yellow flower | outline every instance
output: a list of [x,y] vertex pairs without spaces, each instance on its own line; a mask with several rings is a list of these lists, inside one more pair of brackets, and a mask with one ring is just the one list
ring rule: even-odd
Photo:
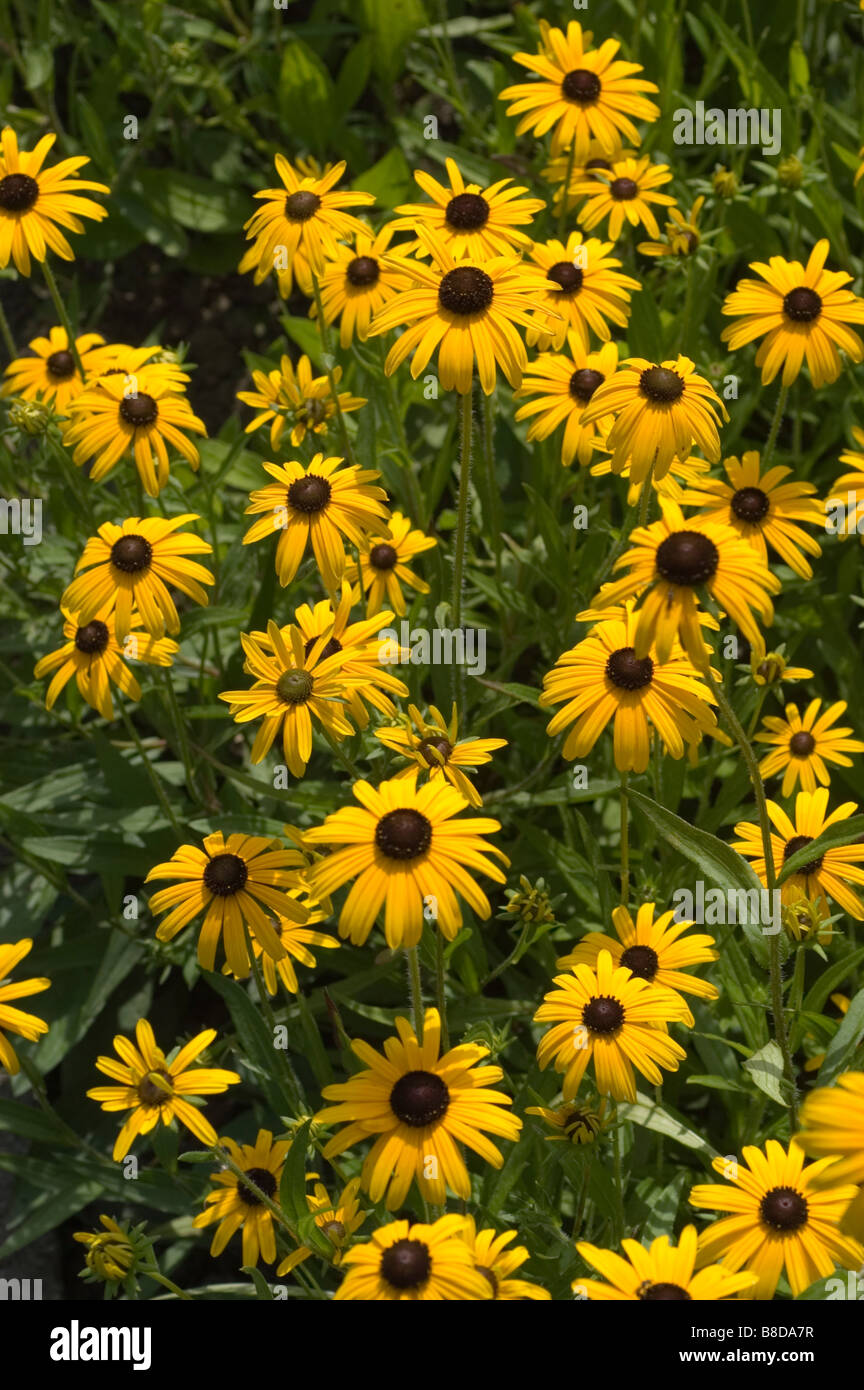
[[464,1218],[456,1215],[442,1217],[432,1224],[414,1224],[406,1220],[396,1221],[378,1229],[367,1242],[355,1246],[343,1257],[350,1270],[334,1296],[335,1300],[386,1301],[481,1301],[489,1298],[488,1280],[475,1269],[471,1252],[463,1237]]
[[607,1282],[578,1278],[571,1286],[575,1293],[592,1301],[665,1301],[676,1300],[725,1301],[736,1295],[746,1297],[756,1282],[756,1274],[734,1273],[714,1263],[694,1273],[697,1257],[697,1234],[695,1226],[689,1225],[682,1230],[677,1249],[666,1235],[654,1239],[649,1248],[632,1239],[622,1240],[622,1247],[628,1258],[585,1242],[577,1242],[577,1250],[584,1260],[601,1274]]
[[553,1108],[539,1106],[526,1108],[525,1114],[538,1115],[545,1123],[558,1132],[545,1136],[547,1142],[564,1142],[579,1146],[593,1144],[604,1126],[602,1108],[596,1111],[584,1105],[578,1106],[571,1103],[565,1103]]
[[170,1063],[156,1044],[151,1024],[140,1018],[136,1026],[137,1047],[121,1034],[114,1037],[114,1047],[122,1062],[101,1055],[95,1066],[116,1084],[89,1089],[86,1096],[99,1102],[105,1112],[132,1111],[119,1133],[113,1149],[113,1160],[122,1161],[138,1134],[148,1134],[160,1121],[169,1126],[175,1117],[203,1144],[209,1147],[217,1143],[217,1134],[207,1119],[187,1098],[217,1094],[242,1080],[236,1072],[221,1069],[192,1068],[191,1064],[216,1038],[216,1029],[203,1031],[183,1046]]
[[776,651],[768,652],[763,654],[755,653],[751,661],[751,673],[754,683],[760,687],[765,685],[778,686],[784,681],[813,680],[814,673],[811,669],[788,666],[781,647]]
[[[387,747],[399,753],[428,773],[431,781],[444,777],[474,807],[482,806],[482,798],[461,768],[473,769],[491,761],[492,753],[508,743],[503,739],[468,739],[458,742],[458,714],[454,703],[449,726],[436,706],[429,706],[430,720],[424,720],[416,706],[412,704],[408,706],[410,719],[397,726],[376,729],[375,736]],[[412,768],[410,764],[397,777],[410,775]]]
[[[409,279],[399,269],[400,262],[409,252],[404,245],[390,249],[390,243],[398,223],[390,221],[377,234],[366,228],[354,234],[353,245],[339,244],[333,257],[328,260],[321,278],[320,293],[325,322],[328,326],[340,318],[340,344],[344,349],[350,346],[355,336],[361,343],[366,341],[373,316],[394,298],[396,293],[409,287]],[[310,305],[310,317],[317,318],[317,304]]]
[[527,434],[527,441],[547,439],[560,425],[564,425],[561,453],[562,466],[569,467],[576,457],[581,467],[589,464],[595,448],[605,443],[606,436],[615,420],[611,414],[585,425],[584,416],[589,402],[600,385],[615,373],[618,362],[618,344],[606,342],[598,352],[586,353],[579,333],[571,328],[567,334],[569,354],[542,353],[528,366],[520,388],[514,394],[514,400],[530,399],[516,411],[515,420],[531,419]]
[[[307,929],[313,924],[323,921],[327,915],[313,900],[306,897],[307,890],[299,887],[287,890],[291,899],[298,899],[302,895],[307,898],[303,905],[308,911],[306,925],[302,926],[281,916],[276,917],[275,930],[279,941],[287,953],[277,962],[267,953],[259,940],[253,936],[251,942],[252,950],[261,967],[266,990],[271,996],[277,993],[277,975],[286,990],[296,994],[300,988],[294,964],[295,959],[308,968],[315,968],[317,961],[309,947],[324,949],[337,949],[340,943],[329,934]],[[233,974],[227,960],[223,967],[223,974]]]
[[14,943],[0,945],[0,1064],[12,1075],[18,1074],[20,1066],[16,1053],[2,1030],[13,1032],[33,1043],[49,1031],[49,1025],[39,1018],[10,1005],[8,1001],[20,999],[43,991],[52,985],[48,978],[34,978],[11,983],[8,978],[13,970],[29,953],[33,945],[32,938],[24,938]]
[[864,301],[846,288],[854,278],[846,272],[830,272],[824,269],[830,242],[823,238],[814,245],[806,265],[774,256],[769,264],[754,262],[749,266],[762,280],[743,279],[724,302],[723,315],[741,317],[741,322],[727,326],[720,337],[734,351],[758,338],[764,338],[756,354],[756,366],[762,368],[762,382],[769,384],[782,369],[782,385],[788,387],[798,376],[805,357],[815,389],[836,380],[842,368],[839,347],[857,364],[864,356],[864,342],[846,325],[864,323]]
[[796,1141],[808,1156],[820,1159],[830,1157],[834,1159],[826,1175],[831,1182],[864,1184],[864,1073],[850,1071],[839,1075],[832,1087],[820,1087],[806,1096],[800,1114],[801,1132],[796,1135]]
[[631,293],[641,288],[638,281],[620,271],[621,261],[609,255],[613,243],[590,238],[586,240],[578,229],[568,235],[566,242],[555,240],[535,244],[530,251],[530,259],[545,272],[546,279],[541,296],[534,298],[543,311],[527,334],[528,344],[544,350],[552,346],[557,350],[562,349],[566,336],[572,343],[571,330],[579,337],[583,349],[588,352],[591,333],[604,342],[610,339],[609,323],[624,329],[629,318]]
[[364,231],[363,223],[344,209],[374,204],[374,196],[368,192],[332,191],[343,175],[346,165],[344,161],[335,164],[322,175],[298,172],[282,154],[276,154],[275,167],[284,187],[265,189],[254,196],[264,203],[245,224],[247,236],[253,243],[239,263],[240,274],[253,270],[255,283],[259,284],[275,269],[281,294],[285,299],[290,295],[295,275],[302,291],[309,296],[313,290],[312,276],[320,277],[325,270],[326,258],[335,256],[338,242]]
[[517,136],[529,130],[538,138],[553,128],[552,155],[573,145],[576,160],[587,160],[591,139],[596,139],[606,152],[612,152],[622,136],[639,146],[640,136],[630,117],[654,122],[661,110],[642,93],[659,91],[656,85],[634,75],[643,71],[640,65],[615,59],[621,42],[609,38],[596,50],[590,48],[591,34],[583,31],[578,21],[569,21],[566,31],[548,26],[542,30],[543,46],[537,54],[514,53],[514,61],[538,74],[538,80],[507,87],[499,93],[499,99],[512,101],[506,114],[521,117],[516,129]]
[[101,183],[69,178],[90,160],[85,156],[72,157],[45,169],[44,160],[57,139],[55,134],[44,134],[31,152],[19,151],[16,133],[6,125],[0,132],[0,269],[5,268],[12,258],[20,274],[30,276],[32,255],[39,262],[44,262],[49,249],[66,261],[74,260],[73,252],[60,227],[79,234],[85,230],[80,218],[85,216],[99,222],[107,215],[107,209],[80,195],[82,190],[107,193],[111,190]]
[[763,719],[763,727],[755,736],[756,741],[776,745],[759,764],[763,779],[784,771],[781,796],[789,797],[799,783],[803,791],[815,792],[817,785],[830,786],[830,776],[825,762],[846,767],[854,766],[847,754],[864,752],[864,742],[847,737],[853,732],[852,727],[831,727],[847,708],[847,703],[842,701],[831,704],[820,717],[822,702],[818,697],[809,703],[802,718],[796,705],[786,705],[785,717],[768,716]]
[[[780,890],[782,903],[794,904],[801,896],[811,903],[831,899],[857,920],[864,920],[864,904],[848,884],[864,885],[864,844],[852,844],[827,850],[786,879]],[[854,802],[843,803],[828,816],[828,790],[821,788],[812,792],[802,791],[796,795],[794,824],[781,807],[773,801],[767,801],[768,816],[778,833],[770,836],[772,860],[775,876],[792,855],[804,848],[828,829],[856,814],[858,809]],[[750,861],[758,877],[767,886],[765,854],[760,826],[749,822],[740,822],[735,827],[735,834],[742,837],[731,845]]]
[[648,155],[637,158],[625,158],[612,165],[611,170],[595,169],[594,176],[572,185],[572,193],[585,199],[578,215],[579,225],[591,230],[608,217],[608,234],[612,242],[617,241],[625,222],[635,228],[641,224],[652,238],[659,239],[660,232],[652,206],[672,207],[675,198],[656,191],[673,178],[672,171],[666,164],[653,163]]
[[[365,1221],[367,1214],[359,1205],[360,1177],[348,1180],[337,1200],[331,1200],[322,1182],[316,1182],[312,1194],[307,1194],[306,1200],[310,1211],[314,1216],[316,1226],[333,1246],[332,1264],[337,1267],[342,1263],[346,1244]],[[308,1246],[300,1245],[297,1250],[283,1260],[277,1268],[277,1275],[281,1276],[291,1271],[315,1253]]]
[[704,196],[699,196],[695,200],[686,219],[677,207],[672,207],[670,211],[671,221],[666,223],[666,240],[638,243],[637,250],[641,254],[653,257],[670,257],[684,258],[693,255],[699,247],[701,239],[698,225],[700,213],[705,201]]
[[[6,380],[0,388],[0,397],[16,396],[29,401],[40,399],[51,404],[61,415],[70,401],[84,389],[84,382],[76,367],[66,331],[63,327],[51,327],[48,337],[36,337],[27,344],[34,355],[14,359],[5,370]],[[100,356],[98,347],[105,342],[99,333],[83,334],[74,340],[86,376],[90,375]]]
[[858,534],[864,545],[864,430],[858,427],[852,427],[852,435],[860,449],[847,449],[840,454],[839,463],[851,466],[851,471],[841,474],[830,487],[830,495],[824,504],[829,518],[831,531],[843,540],[850,534]]
[[463,1237],[472,1253],[476,1268],[488,1281],[490,1298],[503,1301],[530,1299],[542,1301],[549,1300],[551,1296],[546,1290],[527,1280],[512,1277],[529,1258],[529,1251],[522,1245],[508,1250],[507,1247],[519,1234],[514,1230],[498,1233],[492,1228],[478,1231],[473,1217],[468,1216],[465,1220]]
[[111,1283],[120,1283],[126,1279],[137,1259],[136,1250],[126,1231],[111,1218],[101,1214],[99,1220],[104,1229],[100,1232],[75,1232],[72,1239],[87,1246],[85,1261],[88,1270],[104,1281]]
[[[485,189],[474,183],[466,184],[455,161],[449,157],[445,160],[449,186],[444,185],[422,170],[415,171],[415,180],[432,202],[402,205],[395,209],[401,215],[391,224],[394,229],[416,232],[418,225],[427,227],[437,235],[455,259],[467,258],[474,261],[509,255],[514,251],[529,247],[532,239],[518,229],[531,223],[535,215],[546,206],[542,199],[523,197],[529,190],[524,187],[508,187],[513,180],[506,178]],[[410,246],[423,254],[427,251],[422,242]]]
[[560,210],[569,171],[569,183],[567,195],[567,211],[582,201],[584,194],[574,194],[574,185],[592,179],[598,179],[598,170],[612,170],[612,165],[624,159],[640,157],[638,149],[626,147],[617,139],[613,148],[607,152],[598,139],[592,138],[589,143],[586,160],[578,161],[568,149],[551,159],[540,175],[557,186],[553,194],[553,209],[557,214]]
[[[218,1221],[210,1248],[210,1254],[215,1257],[220,1255],[238,1229],[242,1231],[242,1262],[244,1266],[256,1266],[260,1255],[264,1262],[272,1264],[277,1255],[272,1214],[252,1189],[244,1184],[231,1169],[211,1174],[209,1180],[218,1186],[205,1197],[206,1210],[197,1215],[192,1224],[199,1229]],[[238,1145],[229,1136],[218,1140],[234,1161],[265,1196],[278,1203],[279,1186],[285,1159],[291,1146],[286,1140],[274,1143],[272,1131],[260,1128],[255,1144]]]
[[374,1204],[385,1198],[388,1212],[403,1205],[414,1180],[423,1198],[443,1207],[449,1189],[465,1200],[471,1199],[471,1181],[458,1144],[465,1144],[497,1169],[503,1165],[503,1156],[484,1131],[516,1142],[523,1122],[507,1109],[513,1102],[505,1093],[489,1088],[504,1077],[498,1065],[476,1065],[489,1054],[487,1048],[475,1043],[463,1044],[440,1055],[440,1016],[436,1009],[427,1009],[421,1041],[405,1018],[396,1018],[397,1038],[387,1039],[384,1056],[363,1041],[352,1041],[352,1049],[367,1066],[346,1082],[324,1087],[322,1097],[333,1102],[314,1117],[322,1124],[344,1123],[342,1131],[327,1142],[322,1155],[330,1160],[367,1138],[378,1136],[364,1162],[361,1181]]
[[360,565],[359,580],[357,562],[348,560],[344,577],[353,586],[352,597],[357,602],[365,595],[367,616],[380,614],[386,602],[401,617],[408,609],[401,589],[403,584],[421,594],[429,593],[429,585],[411,570],[408,563],[417,555],[437,545],[437,538],[426,536],[420,529],[412,529],[411,521],[399,511],[394,511],[389,520],[389,537],[370,535],[358,549]]
[[[296,447],[302,443],[308,433],[325,436],[337,410],[328,375],[313,377],[309,358],[304,355],[298,360],[296,372],[288,356],[281,357],[280,368],[266,373],[256,370],[252,373],[255,392],[237,392],[237,399],[259,412],[245,428],[247,434],[270,422],[270,446],[275,452],[279,447],[287,424],[291,424],[290,443]],[[366,398],[354,398],[349,391],[338,394],[338,407],[342,414],[356,411],[366,404]],[[332,368],[333,381],[338,385],[342,374],[341,366]]]
[[162,667],[170,667],[179,648],[177,643],[168,638],[156,639],[144,631],[139,616],[133,611],[128,633],[121,645],[115,631],[115,614],[109,610],[99,613],[86,624],[80,626],[74,615],[63,609],[63,633],[67,641],[62,647],[40,659],[34,670],[35,679],[54,673],[46,694],[45,707],[51,710],[59,695],[74,674],[82,698],[108,720],[114,720],[114,710],[110,687],[112,683],[130,699],[136,701],[141,699],[141,687],[125,663],[124,658]]
[[245,546],[281,531],[274,561],[282,588],[293,582],[305,551],[310,543],[324,584],[331,593],[339,591],[346,564],[343,536],[360,548],[370,531],[379,529],[387,523],[386,491],[371,484],[380,476],[376,470],[344,465],[343,458],[317,453],[307,467],[295,459],[280,465],[264,461],[262,467],[276,481],[252,492],[246,514],[259,516],[242,538]]

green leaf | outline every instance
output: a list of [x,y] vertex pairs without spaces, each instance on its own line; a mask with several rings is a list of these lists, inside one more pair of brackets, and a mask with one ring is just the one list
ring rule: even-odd
[[203,976],[214,990],[225,1000],[238,1036],[239,1049],[243,1056],[252,1066],[273,1110],[278,1114],[285,1110],[286,1100],[277,1081],[279,1061],[271,1034],[264,1019],[245,988],[236,981],[215,972],[202,972]]
[[665,356],[663,328],[659,313],[650,290],[644,286],[638,293],[634,291],[631,303],[631,310],[627,332],[628,344],[631,354],[644,357],[653,362],[661,362]]
[[[851,978],[855,969],[864,958],[864,947],[860,947],[832,964],[823,972],[804,998],[801,1009],[801,1015],[820,1014],[829,997],[847,978]],[[796,1019],[796,1030],[792,1039],[793,1052],[800,1044],[800,1040],[798,1022]]]
[[261,1270],[254,1266],[245,1265],[241,1267],[241,1271],[250,1277],[255,1287],[256,1295],[256,1299],[264,1301],[273,1301],[274,1297],[272,1290]]
[[334,90],[332,81],[325,66],[314,50],[301,40],[294,39],[283,47],[277,91],[277,100],[282,121],[291,129],[294,139],[305,143],[317,153],[323,154],[326,150],[334,112]]
[[168,217],[183,227],[201,233],[238,231],[254,209],[254,204],[244,190],[217,183],[201,176],[172,169],[136,168],[136,181],[156,206],[164,210]]
[[0,1131],[7,1131],[21,1137],[39,1140],[51,1145],[67,1145],[74,1144],[56,1118],[30,1106],[11,1100],[0,1099]]
[[410,168],[401,150],[396,146],[351,183],[354,189],[372,193],[380,206],[391,209],[409,196],[412,188],[412,177]]
[[420,28],[425,25],[427,18],[420,0],[360,0],[357,8],[362,16],[362,22],[372,35],[374,46],[373,64],[376,73],[386,87],[392,86],[403,66],[405,49]]
[[778,1104],[785,1107],[789,1102],[789,1083],[784,1076],[783,1059],[779,1045],[772,1039],[750,1058],[744,1061],[742,1066],[750,1075],[757,1088]]
[[860,989],[852,1000],[850,1006],[826,1052],[825,1058],[819,1071],[819,1082],[826,1085],[831,1084],[842,1071],[847,1068],[853,1057],[864,1032],[864,989]]
[[830,827],[818,837],[794,853],[784,864],[777,878],[778,886],[782,885],[788,878],[808,863],[822,856],[827,850],[851,844],[864,834],[864,814],[859,814]]
[[619,1105],[619,1116],[621,1120],[629,1121],[669,1138],[685,1147],[695,1150],[711,1157],[715,1156],[715,1151],[704,1138],[687,1127],[684,1123],[673,1116],[668,1110],[638,1092],[636,1102]]
[[309,1142],[310,1118],[297,1127],[292,1136],[291,1145],[284,1164],[280,1183],[279,1204],[289,1222],[294,1223],[309,1213],[309,1208],[306,1199],[307,1183],[306,1172],[306,1153]]

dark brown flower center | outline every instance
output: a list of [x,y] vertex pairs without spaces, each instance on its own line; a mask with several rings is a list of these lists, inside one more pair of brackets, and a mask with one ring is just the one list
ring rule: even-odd
[[602,158],[595,158],[587,161],[584,167],[586,173],[590,170],[599,169],[603,169],[610,172],[613,166],[610,162]]
[[290,705],[299,705],[307,703],[314,689],[314,681],[312,676],[306,669],[290,669],[281,674],[276,683],[276,694],[283,703]]
[[401,1290],[417,1288],[427,1280],[431,1271],[431,1261],[429,1249],[422,1241],[407,1239],[398,1240],[386,1250],[381,1257],[380,1270],[381,1277],[394,1288]]
[[[783,853],[783,864],[797,852],[812,842],[814,837],[805,835],[796,835],[786,842]],[[819,857],[807,862],[795,872],[806,877],[816,873],[821,869],[823,862],[823,857]]]
[[691,1295],[679,1285],[671,1283],[651,1283],[647,1281],[640,1286],[638,1293],[639,1300],[655,1301],[680,1300],[691,1300]]
[[659,961],[657,953],[652,947],[642,944],[634,944],[626,949],[622,954],[620,964],[630,970],[633,976],[650,982],[655,976],[659,967]]
[[428,738],[421,740],[418,750],[426,763],[429,767],[441,767],[441,761],[434,755],[437,751],[445,763],[453,751],[450,741],[443,737],[438,738]]
[[366,287],[374,285],[378,281],[380,273],[379,264],[374,258],[362,256],[351,259],[346,269],[346,276],[350,283],[356,287]]
[[816,742],[813,736],[809,731],[803,730],[797,732],[791,737],[789,745],[790,751],[794,756],[801,758],[806,758],[813,752],[816,746]]
[[490,209],[486,199],[478,194],[466,192],[453,197],[448,204],[445,215],[446,221],[457,231],[479,230],[488,222]]
[[48,356],[45,363],[48,373],[53,377],[59,380],[68,380],[75,374],[75,361],[70,351],[60,350]]
[[[258,1167],[253,1167],[245,1171],[252,1182],[269,1198],[273,1198],[277,1189],[276,1177],[271,1171]],[[260,1198],[241,1181],[237,1181],[237,1196],[244,1205],[251,1207],[259,1207],[263,1205]]]
[[409,860],[419,857],[428,850],[432,839],[432,826],[427,817],[410,807],[387,812],[378,822],[375,832],[375,844],[387,857],[399,860]]
[[494,289],[493,282],[489,275],[478,267],[470,266],[458,266],[443,276],[438,292],[439,303],[443,309],[461,316],[466,316],[484,311],[492,304]]
[[618,1000],[610,996],[599,996],[592,998],[582,1009],[582,1020],[585,1026],[592,1032],[602,1034],[612,1033],[622,1026],[625,1016],[624,1008]]
[[675,370],[658,366],[653,366],[641,372],[639,387],[641,394],[654,403],[669,404],[679,399],[685,390],[684,382]]
[[595,72],[581,68],[572,70],[565,75],[561,84],[562,94],[570,101],[582,106],[590,105],[596,102],[601,92],[601,82]]
[[94,654],[103,652],[107,647],[109,639],[109,634],[107,626],[99,620],[93,620],[85,626],[78,628],[75,638],[75,647],[84,654]]
[[111,562],[115,568],[124,573],[137,573],[149,567],[152,557],[152,545],[141,535],[125,535],[113,544],[111,552]]
[[609,192],[613,199],[617,201],[630,201],[634,199],[638,196],[638,185],[634,180],[625,177],[621,177],[612,181],[609,185]]
[[244,860],[232,853],[224,853],[212,857],[205,866],[203,873],[203,884],[214,896],[221,897],[231,896],[241,891],[247,882],[248,869]]
[[21,212],[30,209],[35,203],[39,194],[39,185],[35,179],[25,174],[19,173],[8,174],[0,180],[0,208],[10,212]]
[[822,299],[818,293],[808,287],[801,287],[786,293],[783,302],[783,307],[785,315],[794,322],[812,322],[820,315],[822,308]]
[[346,1233],[346,1229],[342,1221],[332,1219],[323,1223],[321,1227],[322,1232],[334,1245],[338,1245],[344,1240]]
[[[342,645],[335,637],[331,637],[327,642],[323,648],[318,659],[322,662],[328,658],[338,653],[342,650]],[[315,644],[320,638],[314,637],[307,640],[304,647],[304,654],[307,658]]]
[[331,487],[329,481],[321,475],[307,474],[293,481],[288,489],[287,496],[288,503],[294,510],[309,514],[322,511],[331,498]]
[[554,283],[565,293],[574,294],[581,289],[584,277],[583,270],[570,261],[562,261],[554,264],[547,272],[546,278]]
[[369,561],[377,569],[386,571],[394,568],[398,561],[398,554],[395,548],[387,543],[379,543],[370,549]]
[[603,374],[593,369],[587,368],[581,368],[572,373],[569,384],[569,393],[572,398],[584,404],[590,401],[597,388],[604,382],[605,378]]
[[134,427],[150,425],[158,418],[158,406],[156,400],[147,393],[139,393],[134,396],[124,396],[120,404],[120,415],[122,419]]
[[768,514],[770,507],[770,499],[762,489],[755,487],[746,487],[735,492],[731,500],[731,509],[735,517],[748,524],[755,525],[762,521]]
[[308,190],[300,190],[287,196],[284,205],[284,212],[287,219],[292,222],[305,222],[313,217],[321,205],[321,200],[318,195]]
[[719,562],[719,553],[712,540],[701,532],[682,530],[669,535],[659,546],[656,553],[656,569],[661,578],[672,584],[687,587],[693,587],[706,582],[716,573]]
[[777,1187],[770,1190],[762,1199],[760,1206],[760,1214],[766,1224],[779,1231],[793,1231],[806,1224],[808,1217],[808,1202],[796,1189],[788,1187]]
[[653,662],[650,657],[636,658],[634,647],[625,647],[612,653],[608,659],[605,670],[607,676],[613,684],[619,688],[631,691],[643,688],[652,682],[653,674]]
[[390,1096],[390,1108],[400,1121],[413,1128],[420,1128],[429,1125],[442,1118],[449,1108],[450,1096],[447,1086],[437,1074],[422,1070],[416,1070],[404,1074],[393,1086]]
[[[146,1106],[160,1106],[170,1100],[173,1092],[170,1075],[166,1070],[160,1068],[156,1071],[150,1073],[139,1082],[137,1088],[138,1097],[141,1103]],[[157,1076],[164,1079],[166,1085],[161,1085],[151,1078]]]

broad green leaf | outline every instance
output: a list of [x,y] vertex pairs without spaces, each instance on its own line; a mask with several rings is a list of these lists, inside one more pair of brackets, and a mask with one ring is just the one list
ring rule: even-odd
[[840,1073],[849,1068],[859,1044],[864,1034],[864,988],[853,997],[849,1008],[827,1050],[826,1055],[819,1072],[819,1084],[830,1085]]
[[300,39],[294,38],[283,46],[277,94],[279,110],[282,119],[292,132],[294,139],[306,144],[319,154],[326,152],[334,111],[334,90],[332,81],[326,67],[316,53]]
[[750,1075],[756,1087],[779,1105],[786,1106],[789,1102],[789,1084],[784,1076],[783,1059],[780,1048],[776,1042],[772,1040],[750,1058],[744,1061],[742,1066]]
[[806,864],[822,856],[828,850],[851,844],[864,834],[864,814],[859,814],[830,827],[821,835],[797,851],[786,860],[777,877],[778,886],[782,885],[789,877],[801,869]]
[[636,1103],[619,1104],[619,1116],[622,1121],[629,1121],[669,1138],[685,1147],[695,1150],[713,1158],[715,1151],[707,1141],[673,1116],[669,1111],[644,1095],[637,1093]]

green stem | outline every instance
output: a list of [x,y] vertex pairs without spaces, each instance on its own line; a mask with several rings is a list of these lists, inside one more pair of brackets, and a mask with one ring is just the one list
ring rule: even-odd
[[766,445],[762,454],[761,463],[763,475],[767,469],[773,453],[785,410],[789,390],[788,386],[783,385],[780,390]]
[[[321,729],[334,755],[354,780],[361,780],[361,774],[353,760],[343,749],[327,727],[322,722]],[[338,606],[338,596],[333,604],[334,608]],[[360,571],[358,566],[358,576]]]
[[449,1030],[447,1021],[446,998],[446,965],[444,954],[443,939],[440,928],[436,925],[435,930],[436,956],[436,1001],[441,1023],[441,1043],[442,1051],[446,1052],[449,1048]]
[[162,809],[172,826],[180,841],[184,840],[184,833],[167,797],[164,789],[147,755],[140,737],[124,705],[118,697],[118,704],[122,718],[128,732],[136,747],[146,772]]
[[189,1293],[182,1289],[166,1276],[159,1271],[155,1269],[142,1268],[139,1272],[157,1282],[166,1288],[171,1292],[179,1299],[186,1301],[195,1301]]
[[195,801],[200,800],[193,772],[188,741],[184,724],[173,683],[171,668],[163,671],[171,716],[176,732],[182,760],[185,772],[186,785],[191,799]]
[[408,961],[411,999],[415,1030],[418,1042],[422,1042],[424,1017],[419,960],[419,948],[415,946],[406,949]]
[[617,1103],[613,1101],[612,1133],[614,1185],[616,1194],[616,1206],[615,1219],[613,1225],[613,1245],[617,1247],[622,1240],[625,1227],[625,1222],[620,1144],[620,1128]]
[[0,304],[0,331],[6,351],[10,361],[14,360],[17,356],[17,352],[9,324],[1,303]]
[[[472,390],[462,395],[460,469],[457,508],[457,522],[454,540],[452,584],[452,621],[454,629],[459,630],[462,625],[462,606],[465,560],[468,530],[469,490],[471,462],[473,423],[472,404]],[[454,669],[454,698],[458,707],[462,709],[462,668],[457,665]]]
[[621,870],[621,905],[626,906],[629,900],[630,869],[628,777],[627,772],[620,772],[620,848]]
[[494,447],[494,416],[493,412],[494,396],[483,396],[483,461],[490,501],[491,511],[490,519],[495,557],[496,578],[500,580],[502,544],[501,502],[495,466]]
[[277,1023],[274,1012],[264,983],[262,970],[254,949],[249,927],[244,924],[247,948],[250,959],[251,969],[259,999],[260,1008],[269,1029],[275,1052],[279,1055],[279,1061],[285,1082],[284,1089],[295,1115],[303,1112],[303,1102],[293,1076],[293,1071],[284,1050],[275,1047]]
[[312,271],[311,275],[314,299],[316,305],[318,330],[321,340],[325,368],[343,442],[344,456],[349,465],[356,466],[356,459],[353,452],[339,398],[338,386],[333,367],[333,358],[330,350],[328,329],[325,322],[318,276]]
[[83,382],[86,378],[69,317],[52,271],[46,258],[41,264],[44,277],[62,325],[67,335],[68,347]]
[[397,444],[403,456],[403,470],[405,474],[409,508],[416,525],[424,529],[428,522],[415,472],[413,458],[408,445],[407,437],[394,391],[392,379],[386,372],[386,356],[383,339],[379,336],[377,343],[386,407]]

